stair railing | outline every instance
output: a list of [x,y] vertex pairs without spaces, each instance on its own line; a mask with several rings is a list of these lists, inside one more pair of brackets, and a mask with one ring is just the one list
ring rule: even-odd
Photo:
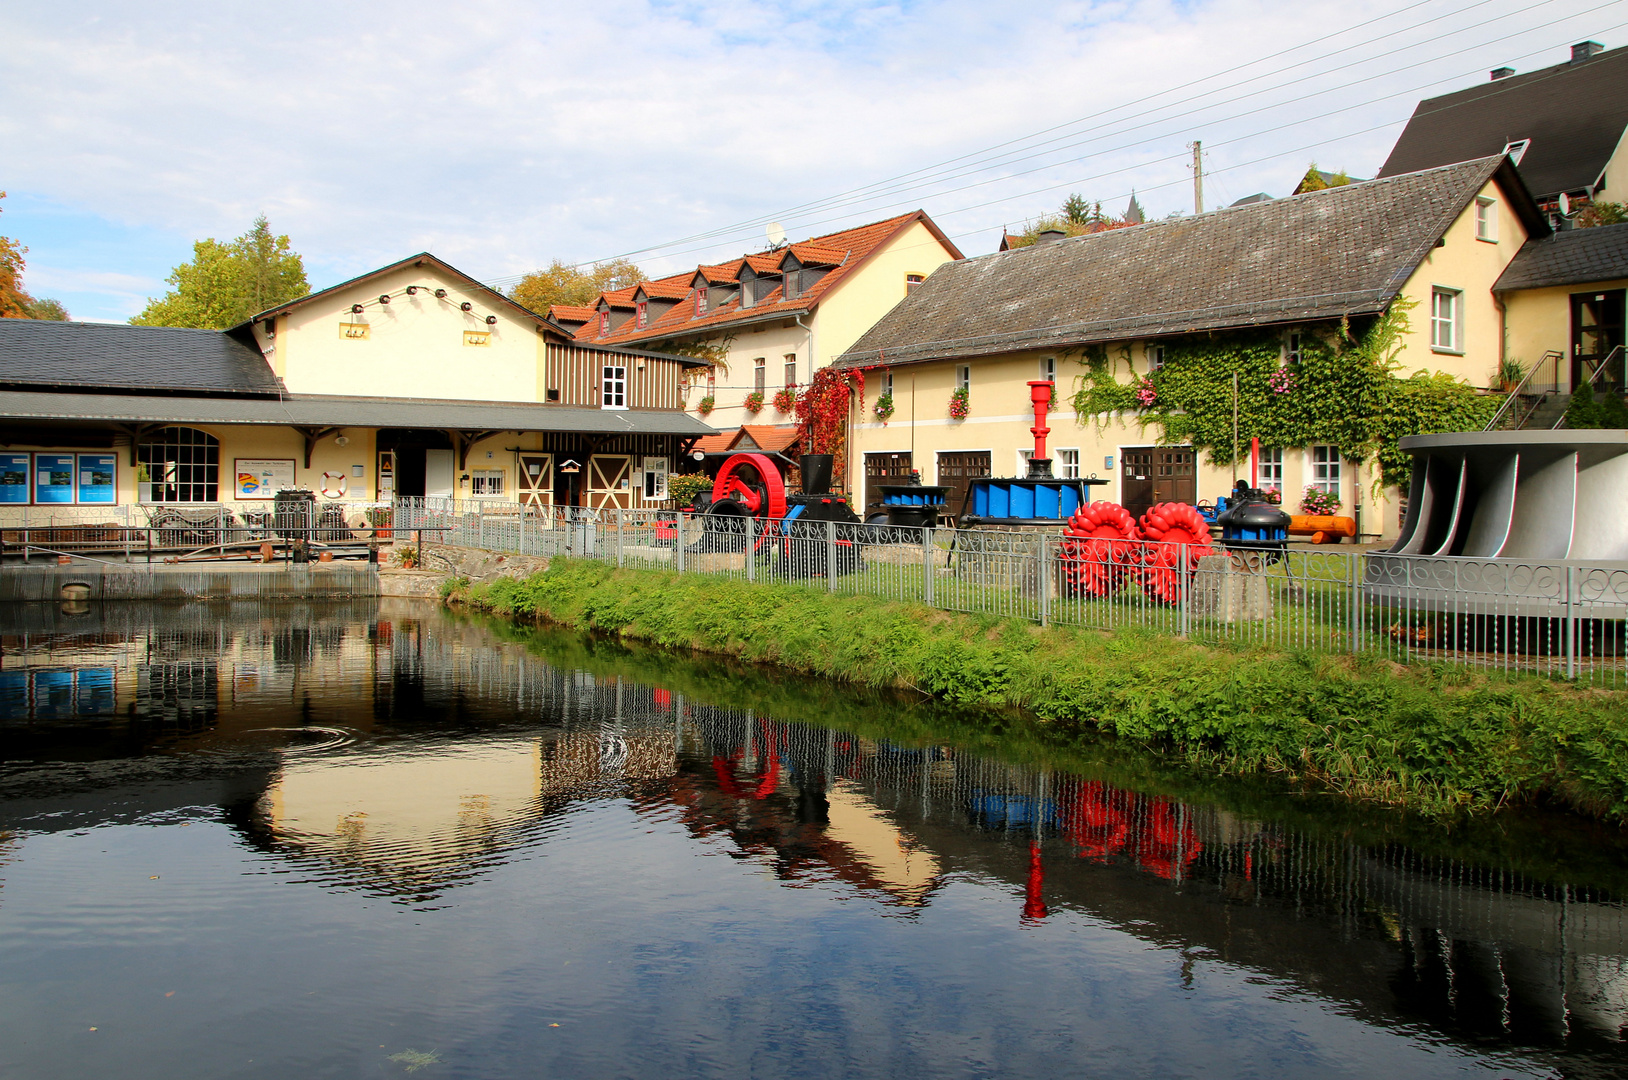
[[[1522,379],[1510,393],[1483,430],[1490,431],[1498,429],[1505,418],[1513,412],[1517,417],[1515,427],[1520,428],[1552,394],[1559,391],[1559,364],[1564,355],[1557,350],[1549,350],[1524,374]],[[1538,374],[1547,367],[1553,372],[1547,386],[1542,389],[1535,404],[1523,412],[1519,411],[1521,398]]]
[[[1605,356],[1593,369],[1589,374],[1585,382],[1592,388],[1611,364],[1613,360],[1622,357],[1625,348],[1620,344]],[[1552,426],[1551,430],[1559,430],[1565,421],[1565,414],[1561,413]]]

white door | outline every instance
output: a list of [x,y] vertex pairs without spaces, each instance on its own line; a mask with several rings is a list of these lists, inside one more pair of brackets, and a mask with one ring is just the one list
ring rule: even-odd
[[425,493],[427,497],[452,497],[454,492],[454,458],[452,450],[426,449],[425,454]]

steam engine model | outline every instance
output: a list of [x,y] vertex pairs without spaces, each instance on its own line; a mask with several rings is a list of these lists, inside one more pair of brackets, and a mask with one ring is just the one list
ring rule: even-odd
[[864,569],[859,542],[862,525],[844,495],[831,493],[832,455],[805,455],[798,459],[802,475],[802,491],[788,493],[778,468],[766,454],[740,453],[730,456],[720,469],[707,505],[702,511],[704,530],[693,550],[705,552],[730,551],[746,552],[749,558],[769,560],[773,570],[795,577],[827,576],[833,548],[835,574],[851,574]]

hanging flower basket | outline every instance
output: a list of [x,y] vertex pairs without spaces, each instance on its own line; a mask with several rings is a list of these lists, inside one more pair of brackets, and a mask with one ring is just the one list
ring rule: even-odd
[[764,403],[764,394],[760,391],[754,391],[746,396],[743,405],[746,412],[754,414],[760,412]]
[[1135,399],[1139,408],[1149,408],[1158,402],[1158,388],[1150,377],[1144,376],[1136,383]]
[[949,414],[952,419],[963,420],[969,415],[969,390],[963,386],[953,391],[949,403]]
[[887,393],[880,396],[875,403],[873,412],[877,419],[885,426],[896,410],[892,393]]
[[700,416],[704,417],[710,414],[713,410],[715,406],[715,400],[714,396],[709,395],[700,399],[697,406],[697,410]]
[[1287,368],[1279,368],[1269,375],[1267,380],[1268,386],[1275,394],[1282,395],[1290,393],[1295,387],[1295,380],[1291,371]]
[[791,413],[795,407],[798,395],[796,386],[787,386],[776,393],[773,400],[775,410],[785,415]]

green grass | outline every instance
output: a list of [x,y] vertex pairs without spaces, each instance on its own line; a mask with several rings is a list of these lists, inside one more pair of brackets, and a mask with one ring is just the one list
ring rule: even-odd
[[1371,654],[1349,656],[1191,643],[1135,628],[1111,634],[933,610],[917,604],[827,593],[803,586],[750,584],[711,577],[614,568],[594,562],[558,560],[547,572],[522,581],[500,581],[455,594],[455,602],[520,619],[540,619],[671,647],[698,650],[871,687],[889,687],[1031,725],[1047,739],[1062,743],[1100,733],[1172,755],[1213,775],[1266,774],[1376,802],[1406,806],[1435,816],[1550,800],[1588,814],[1619,820],[1628,810],[1628,695],[1448,665],[1398,665]]

